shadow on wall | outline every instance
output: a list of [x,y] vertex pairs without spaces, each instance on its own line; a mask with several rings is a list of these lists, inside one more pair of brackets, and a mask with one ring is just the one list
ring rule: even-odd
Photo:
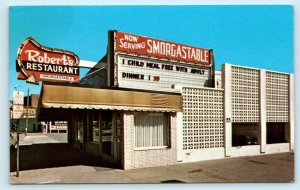
[[[100,167],[121,168],[117,164],[109,162],[108,160],[103,160],[102,158],[93,156],[86,153],[75,148],[73,148],[71,144],[67,143],[50,143],[48,144],[37,144],[25,146],[20,146],[20,170],[25,170],[46,168],[59,167],[77,165],[86,165]],[[10,150],[10,172],[16,171],[16,150],[13,146]]]

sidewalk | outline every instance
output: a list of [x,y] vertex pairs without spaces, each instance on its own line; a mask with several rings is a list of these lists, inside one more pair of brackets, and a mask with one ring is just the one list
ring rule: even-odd
[[[20,133],[19,136],[19,140],[20,146],[27,145],[37,144],[54,143],[67,143],[67,133],[59,133],[61,134],[54,133],[50,134],[36,133],[27,133],[26,137],[25,134],[26,133]],[[17,133],[11,133],[11,135],[10,144],[14,144],[15,146],[17,139]]]
[[[39,144],[48,143],[60,143],[62,142],[58,140],[53,138],[51,135],[52,134],[35,133],[27,133],[26,137],[24,134],[20,140],[20,146],[25,145]],[[55,134],[58,135],[63,136],[67,136],[67,134],[66,133],[62,133],[60,134]]]
[[28,145],[44,143],[56,143],[59,141],[56,141],[42,134],[36,133],[28,133],[27,136],[24,137],[20,142],[20,146],[24,145]]
[[142,169],[128,170],[114,169],[110,168],[79,165],[51,168],[22,171],[21,170],[19,178],[15,177],[15,172],[10,172],[10,180],[12,184],[34,184],[57,183],[173,183],[181,183],[216,182],[290,182],[294,181],[294,153],[284,153],[282,154],[277,154],[258,156],[235,158],[231,158],[190,163],[180,163],[176,165]]

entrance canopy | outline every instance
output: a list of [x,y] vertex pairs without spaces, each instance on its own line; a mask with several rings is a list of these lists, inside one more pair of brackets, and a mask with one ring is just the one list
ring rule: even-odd
[[[88,109],[111,110],[119,110],[140,111],[163,112],[177,112],[181,111],[182,105],[182,100],[180,94],[168,94],[153,92],[143,92],[130,90],[108,89],[89,88],[85,87],[72,86],[68,86],[48,84],[44,84],[42,88],[39,104],[38,117],[46,119],[48,115],[50,117],[51,112],[45,110],[53,109],[57,110],[66,109]],[[43,111],[46,115],[43,115]]]

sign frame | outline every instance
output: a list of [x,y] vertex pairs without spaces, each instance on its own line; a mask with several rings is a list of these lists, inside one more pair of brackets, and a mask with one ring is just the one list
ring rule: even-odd
[[189,86],[206,86],[209,80],[211,68],[200,66],[202,65],[196,65],[177,63],[166,61],[142,57],[134,56],[130,55],[118,54],[117,59],[118,64],[117,73],[119,79],[118,83],[118,87],[125,88],[134,88],[142,90],[162,91],[167,92],[177,92],[180,90],[175,88],[176,83],[177,84]]
[[[17,55],[16,66],[18,74],[18,79],[22,80],[26,80],[27,83],[37,84],[41,81],[68,82],[77,83],[81,82],[80,81],[79,64],[79,60],[78,56],[74,53],[70,51],[52,48],[47,47],[42,45],[36,41],[33,37],[28,37],[21,44],[18,49]],[[27,51],[28,52],[27,61],[24,57]],[[36,50],[30,50],[30,48],[34,49]]]
[[209,67],[211,66],[210,49],[207,49],[173,42],[151,38],[134,34],[124,33],[125,32],[115,31],[115,51],[119,53],[124,53],[139,56],[144,56],[149,57],[157,59],[193,64],[199,64],[203,66]]
[[[110,30],[108,33],[108,48],[107,59],[108,67],[107,72],[108,76],[108,80],[107,82],[108,86],[118,87],[119,86],[118,81],[118,67],[117,56],[122,54],[123,55],[127,55],[141,57],[147,58],[155,60],[158,60],[170,62],[170,64],[174,63],[181,64],[185,64],[199,66],[205,67],[210,69],[210,73],[208,79],[208,84],[204,87],[210,87],[214,88],[215,87],[214,76],[215,65],[214,60],[214,54],[212,49],[205,49],[210,52],[209,53],[209,64],[207,65],[203,65],[186,61],[171,59],[166,58],[162,57],[158,57],[152,56],[148,54],[142,54],[130,52],[121,51],[117,49],[117,34],[120,33],[124,33],[114,30]],[[133,34],[131,35],[133,35],[149,39],[152,39],[157,40],[157,39],[145,37]],[[167,42],[167,41],[162,40],[158,40],[158,41]],[[168,43],[177,44],[179,43],[169,42]],[[183,45],[185,46],[192,47],[194,46]],[[184,44],[180,44],[178,45],[182,45]]]

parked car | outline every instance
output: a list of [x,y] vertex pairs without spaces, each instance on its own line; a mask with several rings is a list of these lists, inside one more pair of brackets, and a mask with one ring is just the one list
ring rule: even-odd
[[233,142],[232,145],[235,146],[239,146],[252,145],[256,145],[258,144],[258,140],[256,135],[254,134],[246,134],[244,135],[238,135],[233,138]]

